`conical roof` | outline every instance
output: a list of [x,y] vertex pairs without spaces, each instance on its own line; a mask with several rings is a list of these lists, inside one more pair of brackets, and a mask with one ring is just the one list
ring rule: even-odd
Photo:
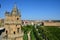
[[15,3],[11,13],[13,15],[20,15],[17,7]]

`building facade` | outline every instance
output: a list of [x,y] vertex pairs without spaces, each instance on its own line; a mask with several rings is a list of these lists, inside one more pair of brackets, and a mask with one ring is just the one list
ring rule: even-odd
[[3,40],[5,39],[10,40],[23,40],[23,34],[21,30],[21,15],[17,7],[16,8],[16,4],[15,4],[11,12],[5,12],[5,17],[4,21],[5,33],[4,31],[5,36],[4,36]]

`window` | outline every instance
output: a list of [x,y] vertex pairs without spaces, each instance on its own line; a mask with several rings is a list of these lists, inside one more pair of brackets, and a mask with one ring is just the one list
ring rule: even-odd
[[16,26],[17,28],[17,25]]
[[19,28],[17,28],[17,32],[19,33]]
[[15,35],[15,30],[14,33]]
[[19,20],[19,18],[16,19]]
[[7,29],[6,31],[6,35],[8,33]]

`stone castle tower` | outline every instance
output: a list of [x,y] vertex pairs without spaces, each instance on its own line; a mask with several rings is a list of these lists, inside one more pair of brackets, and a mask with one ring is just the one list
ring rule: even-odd
[[18,8],[17,10],[16,4],[15,4],[11,12],[5,12],[5,18],[4,22],[5,32],[4,31],[5,34],[4,39],[11,40],[23,40],[23,33],[21,31],[21,13],[20,15]]

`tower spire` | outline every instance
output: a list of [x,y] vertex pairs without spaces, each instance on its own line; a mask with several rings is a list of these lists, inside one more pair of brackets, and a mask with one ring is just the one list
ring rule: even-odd
[[16,3],[14,4],[14,8],[17,8]]
[[13,8],[11,14],[15,15],[19,15],[19,13],[18,9],[16,5],[16,3],[15,3]]
[[15,2],[12,12],[13,11],[17,11],[18,10]]

